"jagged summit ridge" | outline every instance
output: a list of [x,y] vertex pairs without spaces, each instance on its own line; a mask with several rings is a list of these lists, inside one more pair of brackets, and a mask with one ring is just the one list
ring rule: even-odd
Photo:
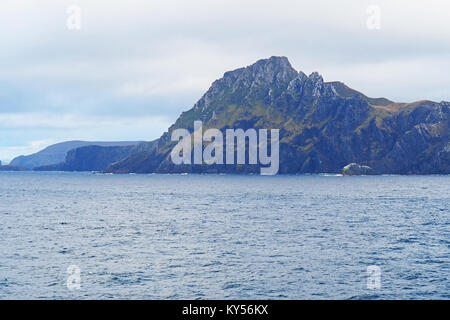
[[248,100],[264,91],[264,95],[269,96],[273,94],[275,89],[282,90],[286,88],[290,81],[298,75],[297,71],[293,68],[286,57],[274,57],[267,59],[262,59],[249,66],[226,72],[223,77],[213,82],[210,88],[194,106],[194,109],[200,109],[203,111],[209,108],[210,102],[214,99],[223,99],[228,95],[239,95],[241,92],[243,100]]
[[[248,66],[224,73],[223,77],[213,82],[209,89],[193,107],[196,110],[204,112],[212,107],[211,102],[217,103],[218,101],[227,102],[231,104],[235,103],[252,105],[257,100],[262,100],[266,103],[272,103],[276,104],[288,95],[295,100],[297,100],[299,105],[316,105],[320,104],[322,99],[353,98],[357,97],[365,100],[368,104],[384,106],[394,103],[386,98],[370,98],[359,92],[350,88],[343,83],[338,81],[330,82],[325,82],[323,78],[318,72],[314,71],[308,76],[304,72],[295,70],[292,66],[287,57],[281,56],[273,56],[266,59],[262,59]],[[299,101],[305,97],[303,103]]]
[[273,56],[267,59],[262,59],[249,66],[226,72],[223,77],[213,82],[210,88],[194,106],[194,109],[207,110],[214,99],[222,100],[228,96],[233,95],[249,104],[253,103],[255,99],[262,98],[268,102],[273,102],[284,93],[288,92],[295,96],[301,95],[302,87],[311,90],[314,97],[320,97],[326,88],[329,95],[334,93],[326,86],[321,75],[317,72],[313,72],[308,76],[301,71],[297,72],[286,57]]

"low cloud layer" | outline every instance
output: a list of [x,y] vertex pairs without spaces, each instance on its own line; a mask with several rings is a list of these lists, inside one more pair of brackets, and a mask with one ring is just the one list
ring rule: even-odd
[[[97,1],[3,0],[0,5],[0,40],[4,49],[0,51],[0,159],[9,160],[16,155],[34,152],[47,144],[74,139],[97,140],[149,140],[158,137],[182,111],[189,109],[214,80],[221,77],[225,71],[248,65],[259,59],[275,55],[287,56],[294,67],[307,73],[318,70],[327,82],[338,80],[370,96],[384,96],[395,101],[436,100],[450,100],[450,5],[448,1],[282,1],[214,1],[174,1],[145,1],[131,0],[124,2]],[[67,29],[67,7],[75,4],[81,8],[81,30]],[[370,4],[380,7],[380,30],[369,30],[366,25],[368,17],[366,10]]]

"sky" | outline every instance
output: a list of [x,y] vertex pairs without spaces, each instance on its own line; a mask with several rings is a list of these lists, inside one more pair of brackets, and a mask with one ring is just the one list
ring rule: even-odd
[[[371,97],[385,97],[398,102],[409,102],[425,99],[436,101],[450,101],[450,0],[348,1],[317,0],[313,1],[289,0],[266,1],[262,0],[166,0],[162,1],[144,0],[110,1],[98,0],[1,0],[0,6],[0,159],[4,163],[21,154],[30,154],[54,143],[70,140],[106,141],[151,140],[159,137],[176,119],[181,112],[190,109],[215,80],[223,76],[224,72],[249,65],[260,59],[276,55],[288,57],[293,67],[308,74],[316,70],[328,81],[341,81]],[[80,10],[78,17],[73,10],[74,6]]]

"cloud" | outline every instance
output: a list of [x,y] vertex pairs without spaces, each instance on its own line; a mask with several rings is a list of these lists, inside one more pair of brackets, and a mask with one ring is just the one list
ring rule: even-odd
[[8,129],[9,128],[17,129],[38,128],[67,129],[89,129],[95,127],[115,127],[132,125],[136,127],[143,127],[148,126],[153,123],[157,123],[167,125],[171,125],[167,118],[161,117],[142,117],[138,118],[132,117],[124,117],[118,118],[112,117],[108,118],[102,117],[81,117],[76,115],[66,114],[62,115],[35,113],[26,113],[24,114],[0,114],[0,127]]

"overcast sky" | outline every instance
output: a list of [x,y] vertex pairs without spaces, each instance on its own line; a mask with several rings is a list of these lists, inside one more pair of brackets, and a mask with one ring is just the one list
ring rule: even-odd
[[[1,0],[0,8],[0,160],[7,161],[20,154],[30,154],[54,143],[69,140],[149,140],[159,137],[182,112],[191,108],[212,83],[226,71],[249,65],[259,59],[277,55],[287,56],[295,69],[310,73],[317,70],[328,81],[338,80],[372,97],[384,96],[392,100],[406,102],[424,99],[450,101],[450,1],[400,1],[373,1],[228,0],[224,1],[210,0],[141,0],[114,1],[92,0]],[[67,7],[77,5],[81,10],[81,30],[67,29]],[[369,29],[367,25],[369,4],[380,7],[380,29]]]

